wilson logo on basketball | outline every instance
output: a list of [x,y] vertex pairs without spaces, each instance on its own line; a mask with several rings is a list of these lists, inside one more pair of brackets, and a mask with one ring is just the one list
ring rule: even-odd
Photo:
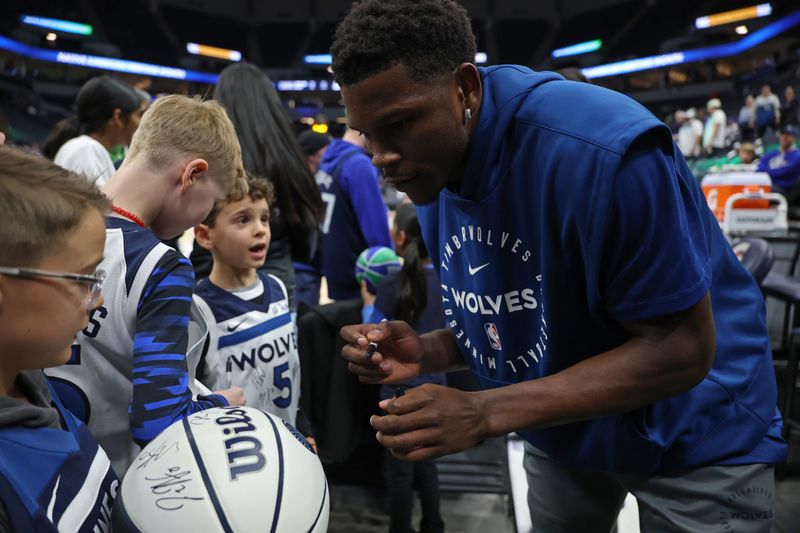
[[266,460],[262,452],[262,443],[252,435],[240,435],[240,433],[255,432],[256,428],[251,423],[251,419],[243,409],[232,409],[224,410],[225,416],[218,417],[215,421],[218,426],[230,426],[222,430],[225,435],[236,435],[224,441],[224,446],[227,451],[227,459],[231,482],[243,474],[260,471],[266,465]]

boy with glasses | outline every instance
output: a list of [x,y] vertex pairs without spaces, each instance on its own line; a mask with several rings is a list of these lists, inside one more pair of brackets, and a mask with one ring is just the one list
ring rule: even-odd
[[106,219],[105,256],[102,265],[108,276],[102,292],[106,302],[93,311],[88,325],[78,337],[79,346],[66,366],[48,371],[48,375],[61,379],[59,392],[70,410],[85,421],[107,453],[121,478],[141,448],[172,423],[198,411],[218,406],[245,404],[243,392],[238,386],[206,395],[192,387],[198,354],[204,349],[208,328],[195,312],[193,304],[194,276],[189,260],[159,240],[180,236],[186,229],[204,220],[216,201],[225,197],[232,189],[246,188],[239,144],[233,126],[219,104],[177,95],[161,97],[144,114],[123,164],[103,188],[112,201],[112,215]]
[[88,313],[103,304],[101,289],[106,273],[96,268],[103,257],[105,238],[103,217],[109,202],[87,179],[55,166],[49,161],[0,145],[0,451],[0,531],[107,531],[119,482],[103,449],[99,447],[86,426],[63,406],[41,369],[62,365],[70,359],[76,333],[88,325]]

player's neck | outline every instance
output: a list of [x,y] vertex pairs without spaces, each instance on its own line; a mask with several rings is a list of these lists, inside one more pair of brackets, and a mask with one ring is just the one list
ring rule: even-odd
[[230,291],[241,289],[254,285],[258,280],[256,268],[238,269],[215,260],[210,274],[209,279],[213,284],[225,290]]
[[149,227],[151,223],[162,210],[167,191],[164,186],[168,184],[164,177],[153,173],[146,166],[125,162],[102,189],[112,200],[113,204],[137,216]]

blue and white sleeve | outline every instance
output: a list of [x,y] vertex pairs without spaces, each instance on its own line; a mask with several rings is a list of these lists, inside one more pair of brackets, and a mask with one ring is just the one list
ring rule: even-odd
[[138,307],[134,339],[133,362],[133,392],[129,407],[129,413],[132,437],[140,445],[146,444],[174,422],[201,410],[229,404],[222,395],[198,396],[197,401],[193,401],[190,389],[186,355],[190,309],[194,287],[194,275],[190,261],[176,252],[172,251],[164,255],[154,269],[144,288]]

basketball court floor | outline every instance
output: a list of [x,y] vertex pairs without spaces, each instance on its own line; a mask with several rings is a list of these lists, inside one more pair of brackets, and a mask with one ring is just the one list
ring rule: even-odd
[[[524,482],[521,450],[514,450],[512,444],[509,456],[510,471],[522,473],[522,477],[512,475],[512,489],[515,506],[511,502],[511,496],[495,494],[442,493],[441,509],[446,531],[460,533],[527,533],[531,531],[530,517],[526,513],[525,493],[527,486],[518,485],[518,481]],[[332,484],[331,489],[331,508],[329,526],[329,533],[385,533],[389,527],[389,520],[385,504],[385,493],[379,488]],[[786,474],[776,482],[775,507],[775,518],[772,533],[800,533],[800,473]],[[635,500],[629,495],[618,520],[617,533],[639,533],[638,517]],[[414,525],[419,523],[419,503],[415,502]]]

